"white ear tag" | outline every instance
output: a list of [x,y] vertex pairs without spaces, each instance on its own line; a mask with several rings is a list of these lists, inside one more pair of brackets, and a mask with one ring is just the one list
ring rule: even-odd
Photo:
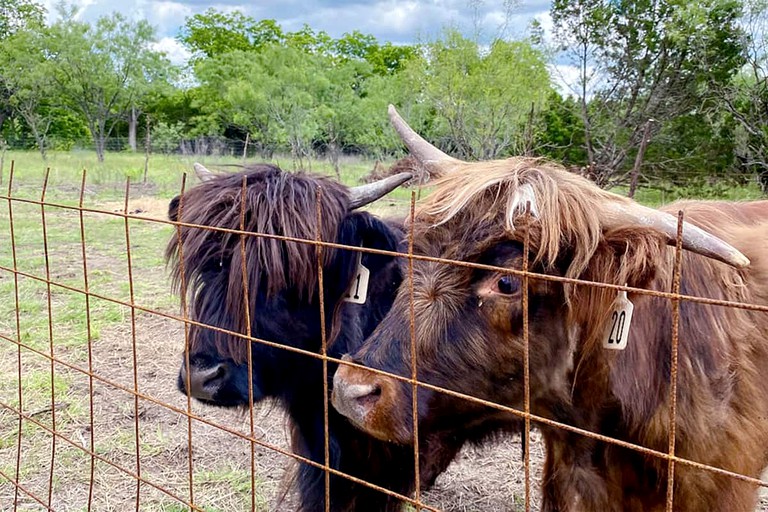
[[369,282],[370,272],[366,267],[362,265],[362,252],[358,252],[357,259],[356,273],[351,281],[349,289],[343,299],[344,301],[359,304],[365,304],[367,297],[367,291]]
[[628,299],[626,291],[621,291],[611,307],[611,313],[603,337],[603,347],[607,349],[624,350],[627,345],[634,306],[632,302]]

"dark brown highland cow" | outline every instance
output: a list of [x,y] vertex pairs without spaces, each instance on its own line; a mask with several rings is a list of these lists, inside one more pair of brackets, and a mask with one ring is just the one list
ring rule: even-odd
[[[543,274],[664,291],[672,290],[676,217],[602,190],[587,180],[543,160],[523,158],[469,164],[448,157],[414,134],[392,109],[393,122],[413,154],[436,175],[435,190],[418,208],[414,222],[415,253],[519,270],[523,259],[524,226],[530,237],[530,270]],[[536,415],[663,452],[668,451],[673,307],[668,299],[629,294],[635,306],[627,347],[622,351],[603,349],[602,340],[616,291],[531,278],[528,287],[531,412]],[[756,478],[768,463],[768,313],[682,301],[680,305],[676,437],[676,456]],[[413,286],[418,380],[522,410],[524,401],[524,360],[522,278],[510,273],[415,260]],[[768,201],[742,203],[687,201],[665,207],[665,212],[685,211],[681,290],[682,294],[768,306]],[[542,509],[548,511],[663,511],[667,494],[668,461],[540,423],[547,449]],[[379,438],[405,444],[412,439],[412,385],[353,367],[341,366],[334,378],[333,405],[356,424]],[[673,506],[676,511],[751,511],[756,505],[757,485],[678,462],[675,467]],[[411,294],[407,276],[389,312],[351,361],[410,378]],[[419,434],[475,428],[510,413],[420,387],[418,394]]]

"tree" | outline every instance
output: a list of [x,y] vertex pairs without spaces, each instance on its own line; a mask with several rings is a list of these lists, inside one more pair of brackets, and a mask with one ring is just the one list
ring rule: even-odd
[[415,47],[408,45],[395,45],[386,41],[382,46],[374,36],[356,30],[350,33],[346,33],[333,43],[333,55],[339,60],[345,62],[353,60],[364,61],[371,65],[371,72],[381,75],[392,74],[402,69],[407,61],[416,55]]
[[554,0],[551,9],[555,34],[564,58],[579,70],[577,81],[570,86],[578,98],[585,132],[585,145],[590,169],[599,185],[609,185],[621,179],[641,143],[647,121],[655,120],[648,135],[652,138],[677,117],[688,114],[701,105],[713,84],[727,83],[742,64],[738,18],[741,4],[735,0],[702,0],[695,2],[680,0]]
[[129,108],[137,103],[138,99],[148,91],[151,84],[164,79],[170,65],[164,55],[151,49],[150,44],[154,39],[154,30],[147,21],[130,22],[117,13],[99,19],[94,26],[75,20],[75,11],[62,12],[62,19],[51,27],[51,38],[49,51],[53,65],[53,77],[66,103],[82,114],[92,135],[99,161],[103,161],[107,137],[111,134],[116,123],[124,119]]
[[[351,60],[344,62],[329,63],[325,68],[325,78],[318,90],[318,104],[315,114],[319,127],[319,136],[325,145],[332,164],[338,177],[340,178],[339,159],[345,143],[352,140],[356,131],[356,127],[361,124],[360,97],[364,77],[370,76],[371,67],[367,62]],[[379,116],[386,111],[382,110]]]
[[736,123],[735,135],[737,156],[742,171],[757,173],[764,193],[768,194],[768,38],[768,0],[746,0],[741,21],[745,30],[742,35],[743,54],[745,65],[734,79],[727,83],[719,84],[715,95],[717,102],[713,107],[723,112]]
[[520,148],[522,128],[532,107],[543,104],[550,90],[550,81],[543,55],[527,41],[507,41],[499,39],[493,41],[487,53],[481,51],[480,45],[454,30],[448,30],[442,39],[425,45],[425,58],[409,61],[407,72],[411,82],[424,96],[424,102],[434,109],[437,125],[435,129],[453,143],[453,150],[462,158],[490,159]]
[[33,135],[37,146],[43,158],[46,159],[47,139],[48,133],[57,111],[55,102],[54,83],[51,77],[51,65],[44,56],[42,40],[46,36],[42,26],[35,31],[29,29],[21,30],[0,42],[0,72],[9,93],[8,102],[14,112],[21,116]]
[[535,152],[561,162],[566,166],[577,167],[585,167],[588,161],[584,145],[584,126],[581,118],[578,114],[579,108],[576,99],[571,96],[563,97],[553,90],[549,96],[545,107],[540,113],[536,121],[536,132],[534,136]]
[[[31,0],[0,0],[0,42],[11,37],[18,31],[27,27],[42,26],[45,10],[43,6]],[[13,84],[8,75],[0,71],[0,132],[5,122],[13,113],[10,98],[13,93]]]

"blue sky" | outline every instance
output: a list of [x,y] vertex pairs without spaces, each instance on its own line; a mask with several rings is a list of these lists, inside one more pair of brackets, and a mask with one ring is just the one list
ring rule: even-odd
[[[355,29],[372,34],[382,41],[408,43],[432,36],[446,26],[457,26],[466,33],[473,33],[477,25],[486,37],[496,35],[502,26],[506,26],[506,34],[512,36],[524,34],[531,21],[537,17],[547,26],[549,0],[375,0],[371,1],[351,0],[263,0],[256,2],[245,2],[241,0],[222,0],[215,2],[199,0],[68,0],[81,8],[80,19],[91,21],[117,10],[133,18],[146,18],[156,27],[158,35],[158,47],[166,52],[173,62],[180,63],[187,59],[186,51],[174,40],[186,17],[202,12],[211,7],[222,11],[239,10],[257,19],[267,18],[276,19],[285,30],[296,30],[306,23],[316,30],[326,30],[333,38]],[[43,0],[51,20],[55,18],[55,0]]]

